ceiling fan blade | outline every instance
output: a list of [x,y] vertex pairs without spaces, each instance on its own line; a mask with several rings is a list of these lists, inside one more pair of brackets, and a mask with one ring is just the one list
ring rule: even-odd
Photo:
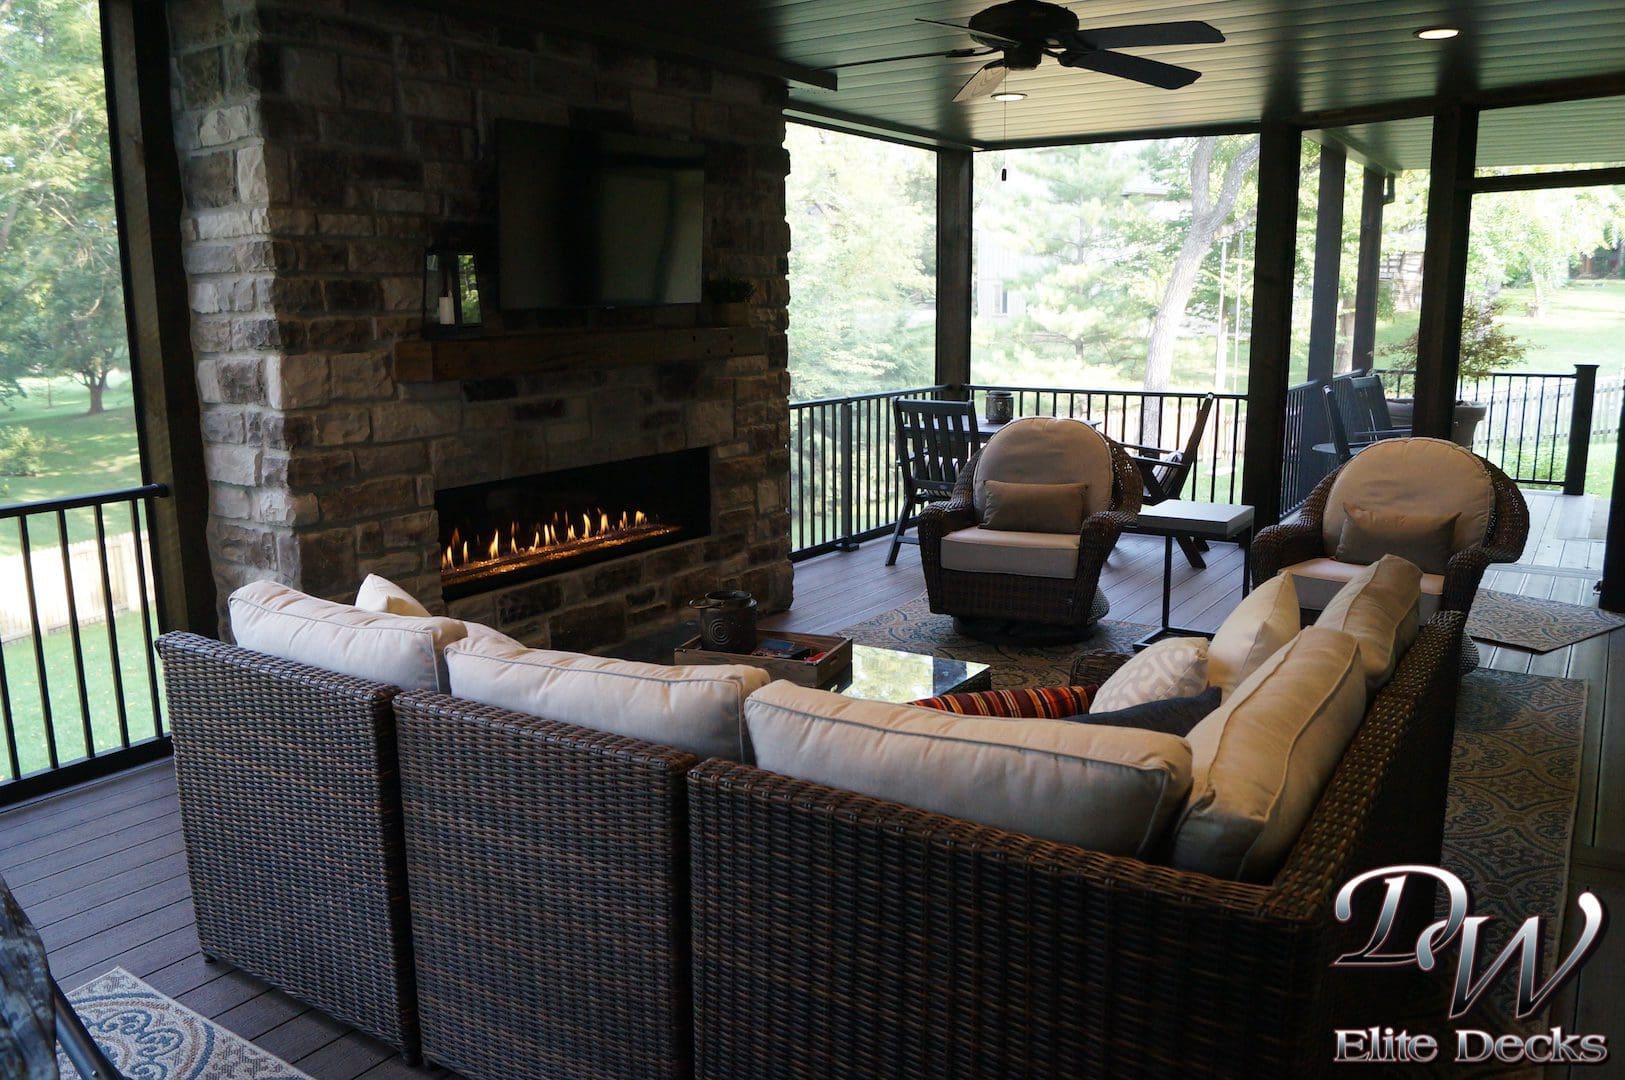
[[823,70],[834,70],[923,58],[944,58],[955,59],[990,55],[998,50],[990,47],[982,49],[970,48],[951,50],[945,53],[940,51],[934,52],[910,54],[830,65]]
[[1223,43],[1226,39],[1221,32],[1206,22],[1198,21],[1176,21],[1160,23],[1127,25],[1075,31],[1071,36],[1089,48],[1102,50],[1154,46]]
[[1082,68],[1135,81],[1163,89],[1177,89],[1188,85],[1200,78],[1201,73],[1192,69],[1121,53],[1103,51],[1077,52],[1063,52],[1056,58],[1065,67]]
[[991,61],[985,65],[970,78],[953,98],[954,102],[964,102],[993,93],[1004,82],[1009,70],[1004,61],[1002,59]]
[[915,21],[959,30],[989,43],[1000,43],[1010,46],[1017,46],[1022,44],[1017,40],[1000,35],[975,29],[969,26],[938,20],[922,18],[916,18]]

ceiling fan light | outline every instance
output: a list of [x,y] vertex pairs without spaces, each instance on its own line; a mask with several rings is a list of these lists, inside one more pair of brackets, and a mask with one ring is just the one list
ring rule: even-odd
[[1414,36],[1422,40],[1432,41],[1447,40],[1457,37],[1461,32],[1459,28],[1450,26],[1432,26],[1421,28],[1413,31]]
[[990,95],[993,101],[1002,102],[1010,102],[1022,100],[1028,96],[1026,93],[1013,91],[1001,91]]

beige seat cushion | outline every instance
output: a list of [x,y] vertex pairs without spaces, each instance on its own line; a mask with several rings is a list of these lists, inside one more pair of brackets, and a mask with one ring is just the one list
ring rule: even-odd
[[1481,543],[1487,534],[1494,505],[1494,489],[1488,472],[1477,455],[1447,440],[1427,438],[1405,438],[1380,441],[1361,451],[1342,467],[1330,490],[1321,525],[1325,554],[1335,553],[1346,517],[1345,506],[1352,505],[1369,510],[1418,515],[1457,514],[1451,552]]
[[1086,484],[1085,514],[1093,514],[1111,508],[1113,476],[1111,452],[1106,439],[1085,422],[1067,418],[1029,417],[1013,421],[990,438],[978,457],[972,497],[979,521],[986,511],[986,481],[991,480],[1028,484]]
[[1219,709],[1199,722],[1186,736],[1192,750],[1193,785],[1187,804],[1174,828],[1171,861],[1176,867],[1226,878],[1263,882],[1272,878],[1307,821],[1365,713],[1366,691],[1358,644],[1350,634],[1310,626],[1253,672]]
[[[1304,561],[1285,568],[1280,573],[1293,577],[1296,587],[1300,605],[1307,610],[1322,611],[1346,584],[1364,572],[1367,567],[1323,557]],[[1419,618],[1424,625],[1439,610],[1444,586],[1443,575],[1423,574],[1420,580]]]
[[471,638],[445,654],[452,694],[475,702],[687,750],[702,756],[750,762],[749,748],[743,741],[742,708],[747,695],[767,685],[769,678],[764,670],[748,665],[672,666],[633,662],[560,651],[530,649],[492,637]]
[[1154,643],[1134,655],[1102,684],[1090,704],[1089,713],[1106,713],[1161,700],[1194,696],[1209,687],[1208,668],[1209,639],[1197,637],[1172,637]]
[[1076,576],[1080,539],[1079,534],[1003,531],[975,526],[950,533],[942,539],[940,559],[944,569],[976,573],[995,573],[1044,578],[1070,579]]
[[230,595],[228,608],[234,640],[242,647],[354,677],[390,684],[404,689],[447,690],[442,650],[466,636],[463,624],[453,619],[376,613],[321,599],[277,583],[266,581],[247,584]]
[[1386,555],[1357,574],[1329,602],[1315,622],[1316,626],[1350,633],[1359,644],[1368,693],[1373,694],[1388,682],[1399,658],[1413,643],[1419,630],[1420,588],[1421,572],[1416,565],[1395,555]]
[[1159,732],[1053,720],[968,717],[912,706],[883,704],[804,688],[779,680],[746,702],[746,715],[759,766],[778,773],[1038,837],[1116,854],[1140,855],[1156,842],[1183,801],[1190,782],[1190,750],[1183,739]]
[[1282,573],[1254,588],[1229,615],[1212,637],[1208,651],[1208,685],[1217,686],[1226,697],[1261,664],[1298,633],[1301,619],[1295,581],[1290,575]]

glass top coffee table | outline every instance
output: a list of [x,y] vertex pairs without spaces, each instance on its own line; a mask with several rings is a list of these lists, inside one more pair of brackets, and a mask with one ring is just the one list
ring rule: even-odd
[[[854,643],[851,669],[826,690],[859,698],[890,703],[902,703],[948,693],[991,689],[991,667],[986,664],[955,660]],[[610,655],[623,659],[671,665],[673,649],[698,634],[698,622],[691,621],[632,639],[610,650]]]

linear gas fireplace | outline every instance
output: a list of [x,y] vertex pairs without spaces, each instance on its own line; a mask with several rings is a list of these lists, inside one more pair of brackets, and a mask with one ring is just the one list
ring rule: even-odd
[[436,495],[439,528],[442,592],[449,600],[704,536],[709,534],[710,513],[709,452],[705,447],[438,491]]

